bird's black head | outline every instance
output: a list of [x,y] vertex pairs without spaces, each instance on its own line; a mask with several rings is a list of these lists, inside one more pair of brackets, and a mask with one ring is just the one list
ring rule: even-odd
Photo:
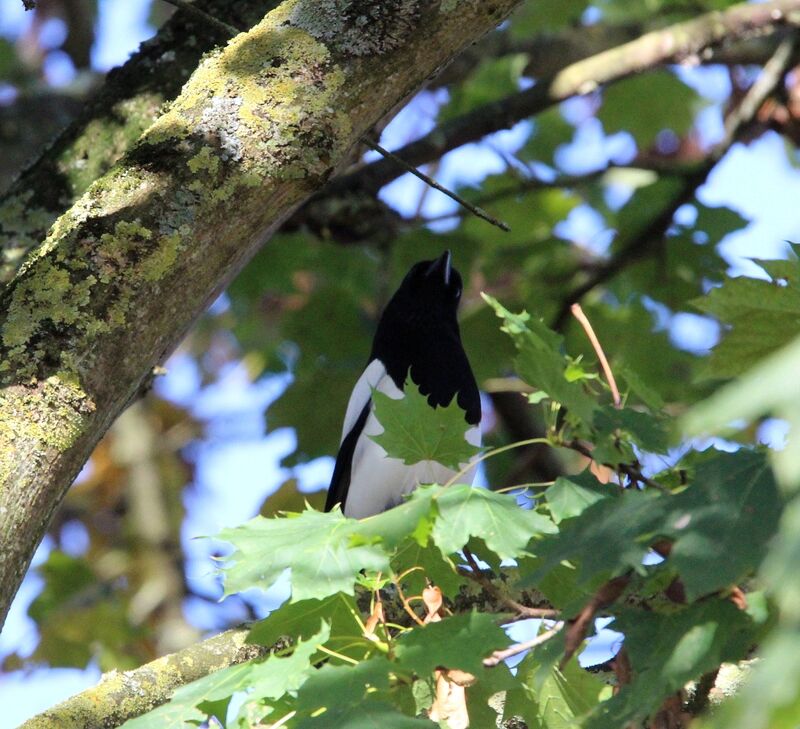
[[462,278],[451,262],[451,254],[448,249],[438,259],[421,261],[413,265],[387,306],[383,316],[397,321],[427,328],[424,324],[454,324],[462,290]]

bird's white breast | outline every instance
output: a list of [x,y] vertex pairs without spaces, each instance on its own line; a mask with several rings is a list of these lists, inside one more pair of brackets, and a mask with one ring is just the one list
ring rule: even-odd
[[[457,472],[434,461],[425,461],[409,466],[400,459],[389,457],[384,449],[368,436],[380,435],[384,430],[372,410],[357,441],[353,455],[350,481],[344,512],[347,517],[360,518],[379,513],[400,503],[404,497],[421,484],[435,483],[444,484]],[[342,439],[349,433],[370,396],[373,388],[394,399],[401,399],[404,395],[387,373],[383,363],[376,359],[369,364],[354,388],[346,413]],[[465,440],[478,447],[481,443],[480,426],[474,425],[465,430]],[[474,466],[459,480],[463,483],[472,483],[476,471]]]

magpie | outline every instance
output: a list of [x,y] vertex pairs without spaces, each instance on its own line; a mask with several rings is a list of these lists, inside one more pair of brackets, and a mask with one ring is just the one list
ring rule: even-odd
[[[338,503],[347,517],[362,518],[384,511],[400,503],[405,495],[422,483],[445,483],[456,472],[434,461],[425,461],[409,466],[402,459],[390,458],[384,449],[368,436],[378,435],[384,431],[375,415],[371,397],[373,388],[396,400],[402,398],[406,378],[410,376],[411,387],[417,386],[432,408],[449,405],[454,397],[465,415],[465,438],[471,445],[480,445],[481,402],[477,385],[461,341],[457,317],[457,311],[462,291],[462,277],[451,264],[451,254],[448,249],[438,259],[422,261],[414,264],[384,310],[378,324],[367,366],[354,387],[346,411],[339,450],[328,492],[325,510],[329,511]],[[464,482],[472,483],[474,469],[465,475]]]

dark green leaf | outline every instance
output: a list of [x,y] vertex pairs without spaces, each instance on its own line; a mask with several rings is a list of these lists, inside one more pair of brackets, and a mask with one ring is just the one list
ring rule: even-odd
[[320,600],[303,600],[285,603],[266,618],[253,625],[246,642],[272,647],[282,636],[293,640],[307,639],[318,631],[321,620],[330,625],[332,634],[337,636],[346,635],[360,635],[361,629],[355,617],[359,612],[352,597],[339,592]]
[[400,666],[421,676],[428,674],[438,667],[464,670],[477,675],[484,670],[481,660],[496,650],[508,646],[509,638],[497,624],[497,615],[474,612],[450,616],[441,621],[417,628],[401,636],[396,645],[396,659]]
[[722,340],[715,348],[703,371],[705,377],[723,378],[741,375],[768,355],[790,342],[800,333],[800,261],[794,253],[791,260],[775,262],[758,262],[764,267],[771,270],[771,281],[745,277],[729,278],[719,287],[713,289],[704,297],[693,302],[698,309],[717,318],[729,327]]
[[552,399],[564,405],[570,413],[586,422],[590,422],[596,405],[593,399],[584,391],[579,383],[568,381],[565,374],[569,362],[561,352],[563,344],[562,337],[545,326],[542,322],[526,313],[514,314],[506,309],[496,300],[489,296],[483,295],[486,301],[504,321],[503,331],[511,336],[518,350],[515,366],[519,376],[529,384],[545,392]]
[[676,538],[669,560],[679,570],[689,600],[736,583],[759,567],[777,530],[782,507],[782,501],[772,474],[763,454],[741,450],[735,453],[719,453],[697,466],[691,487],[669,500],[669,512],[664,527],[664,533]]
[[464,414],[455,399],[448,406],[430,407],[427,396],[422,394],[414,383],[407,381],[404,390],[404,398],[395,400],[375,389],[372,395],[376,417],[385,430],[382,434],[370,437],[384,449],[389,456],[402,459],[408,466],[422,461],[434,461],[457,471],[481,450],[466,441],[465,434],[468,427]]
[[641,150],[648,149],[662,130],[669,129],[680,137],[689,131],[694,121],[695,114],[702,102],[696,92],[667,70],[656,70],[625,79],[610,86],[604,91],[603,104],[597,115],[608,134],[625,131],[632,135]]
[[713,598],[668,614],[660,614],[652,611],[624,609],[619,612],[613,625],[614,629],[626,634],[625,643],[635,678],[633,683],[622,688],[619,693],[599,706],[585,726],[589,729],[618,729],[629,722],[642,719],[656,711],[666,697],[682,688],[686,683],[717,667],[722,661],[736,661],[745,657],[755,637],[754,627],[748,615],[739,609],[729,600]]

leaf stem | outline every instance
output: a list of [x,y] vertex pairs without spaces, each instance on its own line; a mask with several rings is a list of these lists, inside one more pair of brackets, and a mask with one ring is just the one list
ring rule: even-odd
[[509,450],[529,445],[540,444],[554,445],[548,438],[538,437],[514,442],[491,450],[470,461],[465,467],[460,470],[443,485],[446,488],[454,484],[465,474],[471,469],[478,464],[489,458]]
[[619,391],[612,371],[603,349],[598,339],[588,318],[583,311],[579,303],[572,303],[571,312],[583,328],[598,357],[602,369],[610,387],[614,406],[617,410],[621,408],[621,400]]

